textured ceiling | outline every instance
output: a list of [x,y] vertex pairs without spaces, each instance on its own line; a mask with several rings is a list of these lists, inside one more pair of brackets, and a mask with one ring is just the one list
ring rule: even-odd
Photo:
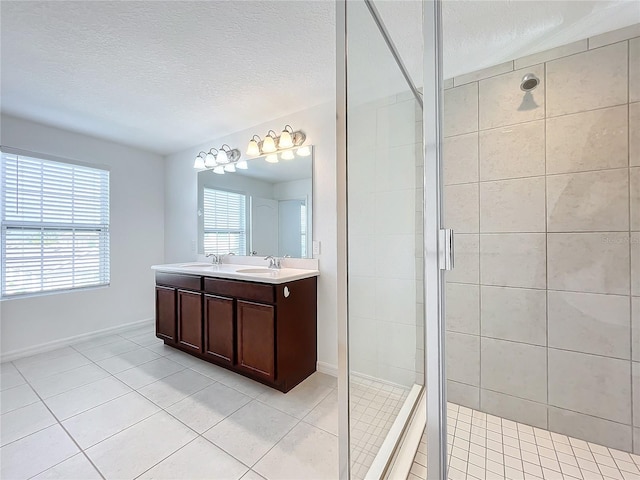
[[[2,112],[162,153],[173,152],[335,99],[335,7],[332,1],[19,1],[1,0],[1,86]],[[488,1],[444,0],[444,77],[457,75],[621,27],[640,22],[640,1],[520,1],[514,0]],[[375,2],[414,80],[421,86],[421,2],[409,0],[381,1]],[[383,74],[370,30],[364,27],[372,46],[369,57],[360,59],[363,70],[377,76]]]
[[2,1],[0,5],[2,54],[1,87],[3,112],[163,153],[172,152],[333,99],[335,89],[334,6],[332,2],[236,1],[74,1]]

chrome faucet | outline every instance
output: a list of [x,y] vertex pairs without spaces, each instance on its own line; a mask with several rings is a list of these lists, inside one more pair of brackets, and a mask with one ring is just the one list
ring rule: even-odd
[[220,265],[221,261],[221,256],[214,253],[209,253],[211,254],[206,254],[206,257],[212,257],[212,264],[215,265]]
[[225,255],[221,255],[220,258],[220,263],[224,263],[222,261],[225,256],[233,256],[237,255],[233,252],[230,252]]
[[274,269],[280,269],[281,267],[280,259],[271,255],[264,257],[264,260],[270,260],[269,267],[267,268]]

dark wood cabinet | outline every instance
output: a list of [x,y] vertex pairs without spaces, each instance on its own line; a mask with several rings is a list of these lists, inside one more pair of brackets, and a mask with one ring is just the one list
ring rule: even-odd
[[276,375],[275,368],[275,310],[273,306],[238,300],[237,309],[237,327],[238,331],[237,342],[238,366],[242,369],[274,381]]
[[235,328],[235,308],[233,299],[209,294],[204,294],[204,354],[231,365],[234,363]]
[[167,343],[175,343],[176,331],[176,289],[162,286],[156,286],[156,336],[162,339]]
[[168,344],[199,358],[224,367],[285,392],[290,390],[316,370],[317,354],[317,278],[313,277],[279,284],[273,284],[160,272],[156,272],[156,335]]
[[177,336],[178,342],[181,346],[198,351],[202,351],[202,293],[177,289]]

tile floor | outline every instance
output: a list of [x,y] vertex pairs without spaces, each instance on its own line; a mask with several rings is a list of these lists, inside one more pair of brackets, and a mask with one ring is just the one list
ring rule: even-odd
[[[449,480],[497,480],[501,479],[518,480],[640,480],[640,456],[627,453],[522,424],[449,403],[447,415],[449,467],[448,476]],[[426,479],[426,438],[423,436],[408,480]]]
[[335,379],[317,372],[286,395],[164,345],[154,337],[152,326],[145,326],[120,335],[108,336],[1,365],[0,477],[5,480],[26,478],[49,479],[101,479],[164,478],[196,479],[217,478],[251,480],[260,479],[314,479],[337,478],[337,396]]
[[393,386],[372,380],[356,378],[351,381],[350,401],[351,421],[351,477],[357,480],[364,479],[401,408],[411,389]]

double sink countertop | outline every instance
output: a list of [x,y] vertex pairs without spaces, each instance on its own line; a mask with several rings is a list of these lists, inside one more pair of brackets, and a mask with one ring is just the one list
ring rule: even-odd
[[[280,284],[292,281],[318,276],[320,272],[317,268],[317,260],[311,260],[308,266],[313,268],[291,268],[286,265],[279,269],[271,269],[261,264],[256,265],[254,261],[246,264],[236,263],[224,263],[217,265],[204,262],[197,262],[155,265],[150,268],[156,271],[161,272],[185,274],[219,278],[248,281],[272,284]],[[238,257],[241,258],[252,258],[250,257]],[[296,267],[301,266],[296,264]]]

